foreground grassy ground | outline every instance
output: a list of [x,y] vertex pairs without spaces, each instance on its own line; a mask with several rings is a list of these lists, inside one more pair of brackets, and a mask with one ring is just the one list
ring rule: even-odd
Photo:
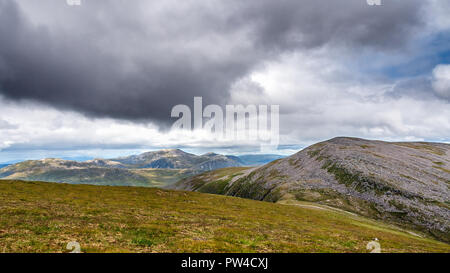
[[0,252],[65,252],[66,244],[71,241],[80,242],[82,252],[367,252],[366,244],[378,237],[383,252],[450,252],[450,245],[417,236],[387,225],[339,211],[327,210],[305,205],[297,206],[269,203],[230,197],[191,192],[173,191],[151,188],[95,186],[36,182],[0,181]]

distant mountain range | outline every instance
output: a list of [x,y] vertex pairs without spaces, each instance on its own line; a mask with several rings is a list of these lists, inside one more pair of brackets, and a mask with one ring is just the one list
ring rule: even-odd
[[157,168],[180,169],[191,169],[204,171],[217,169],[221,168],[243,166],[256,166],[265,164],[284,157],[280,155],[266,154],[253,154],[236,156],[216,154],[217,153],[209,153],[202,155],[196,155],[185,152],[179,149],[170,149],[153,152],[149,152],[138,155],[135,155],[113,159],[109,160],[121,163],[124,167],[139,168]]
[[185,179],[171,186],[170,188],[228,195],[273,202],[298,205],[302,202],[310,202],[330,206],[373,218],[387,221],[427,233],[446,242],[450,242],[450,145],[441,143],[407,142],[393,143],[352,138],[336,138],[311,146],[289,157],[277,160],[263,166],[254,168],[228,168],[205,173]]
[[108,161],[118,163],[117,167],[134,168],[153,168],[176,169],[188,169],[204,171],[227,167],[240,166],[244,163],[237,157],[222,155],[213,153],[209,153],[202,155],[196,155],[189,153],[187,153],[179,149],[168,149],[159,151],[143,153],[139,155],[135,155],[113,159]]
[[53,159],[31,160],[14,164],[0,168],[0,179],[13,179],[73,183],[108,185],[151,186],[161,187],[178,181],[179,179],[206,171],[229,167],[236,167],[253,164],[256,162],[264,162],[269,160],[274,157],[270,155],[260,155],[249,158],[246,155],[245,160],[241,160],[240,157],[210,153],[202,155],[196,155],[185,152],[179,149],[167,149],[153,152],[147,152],[142,154],[112,159],[95,159],[82,162],[59,159]]
[[285,157],[285,156],[278,155],[272,154],[260,154],[262,155],[256,154],[251,154],[247,155],[242,155],[238,156],[238,157],[245,167],[246,166],[260,166]]

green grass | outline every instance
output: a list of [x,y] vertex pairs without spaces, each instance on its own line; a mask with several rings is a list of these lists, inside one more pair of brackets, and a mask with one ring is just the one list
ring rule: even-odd
[[372,148],[374,146],[366,145],[360,145],[361,148],[366,149]]
[[432,166],[437,169],[438,169],[447,173],[450,173],[450,170],[442,167],[436,166]]
[[[89,184],[98,185],[121,186],[159,187],[167,186],[177,182],[181,179],[191,176],[198,173],[192,170],[184,169],[130,169],[108,168],[94,168],[90,168],[68,169],[37,171],[16,172],[9,176],[4,177],[1,179],[16,179],[30,181],[35,181],[58,182],[73,184]],[[26,166],[23,162],[19,167]]]
[[147,181],[137,186],[154,187],[164,187],[175,183],[184,178],[189,177],[193,175],[199,173],[193,170],[185,169],[130,169],[130,171],[146,178]]
[[416,142],[418,143],[403,142],[399,142],[397,143],[392,143],[396,145],[397,145],[414,149],[426,151],[432,153],[436,155],[442,156],[445,155],[445,150],[439,148],[428,143],[424,143]]
[[221,180],[209,183],[204,185],[197,189],[198,192],[207,193],[221,194],[225,194],[227,186],[228,186],[231,179],[227,179],[229,180]]
[[[224,194],[233,178],[237,176],[242,175],[244,171],[250,169],[250,167],[231,167],[219,169],[201,174],[197,176],[187,178],[193,189],[193,190],[205,193]],[[185,183],[185,181],[179,181],[179,183]]]
[[450,245],[433,240],[415,236],[388,225],[338,211],[270,203],[231,197],[193,192],[171,191],[153,188],[96,186],[38,182],[7,181],[0,181],[0,252],[66,252],[66,244],[71,241],[80,242],[82,252],[367,252],[366,247],[367,243],[375,238],[379,238],[383,252],[450,252]]

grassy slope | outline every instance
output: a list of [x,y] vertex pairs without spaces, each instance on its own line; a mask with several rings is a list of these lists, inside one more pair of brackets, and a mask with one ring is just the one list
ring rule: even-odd
[[375,237],[379,239],[384,252],[450,252],[450,245],[412,235],[387,225],[341,212],[305,206],[291,206],[224,196],[212,195],[193,192],[171,191],[153,188],[115,187],[34,182],[8,181],[0,181],[0,252],[63,252],[68,241],[77,240],[85,252],[282,252],[367,252],[365,245]]
[[148,168],[146,169],[131,169],[130,171],[139,175],[146,178],[147,182],[141,185],[135,185],[133,186],[156,187],[164,187],[175,183],[181,179],[192,176],[197,172],[187,169],[152,169]]
[[74,184],[90,184],[99,185],[122,186],[160,187],[167,186],[194,174],[194,171],[185,169],[130,169],[108,168],[99,168],[63,169],[59,170],[33,171],[24,170],[23,172],[19,171],[11,175],[1,178],[8,180],[15,179],[33,181],[60,182]]
[[[197,176],[187,177],[185,179],[181,180],[176,183],[171,185],[183,184],[187,180],[189,180],[193,191],[196,191],[204,193],[221,194],[225,194],[227,189],[234,178],[244,174],[246,170],[253,169],[250,167],[230,167],[228,168],[218,169],[201,174]],[[211,180],[211,183],[205,183],[205,180]]]

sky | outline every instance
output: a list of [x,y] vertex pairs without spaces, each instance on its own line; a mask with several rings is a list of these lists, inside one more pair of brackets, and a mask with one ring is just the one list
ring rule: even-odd
[[113,0],[105,1],[81,0],[81,6],[70,6],[63,0],[0,0],[0,163],[47,157],[79,158],[112,157],[165,148],[180,148],[197,154],[211,152],[230,154],[260,153],[259,142],[228,139],[214,139],[204,130],[181,132],[170,128],[176,120],[170,116],[172,107],[179,104],[193,106],[194,96],[202,96],[204,105],[279,105],[280,145],[265,153],[291,154],[308,145],[338,136],[349,136],[390,141],[427,141],[450,142],[450,2],[446,0],[382,0],[382,6],[369,6],[365,0],[230,0],[226,1],[208,0],[183,1]]

